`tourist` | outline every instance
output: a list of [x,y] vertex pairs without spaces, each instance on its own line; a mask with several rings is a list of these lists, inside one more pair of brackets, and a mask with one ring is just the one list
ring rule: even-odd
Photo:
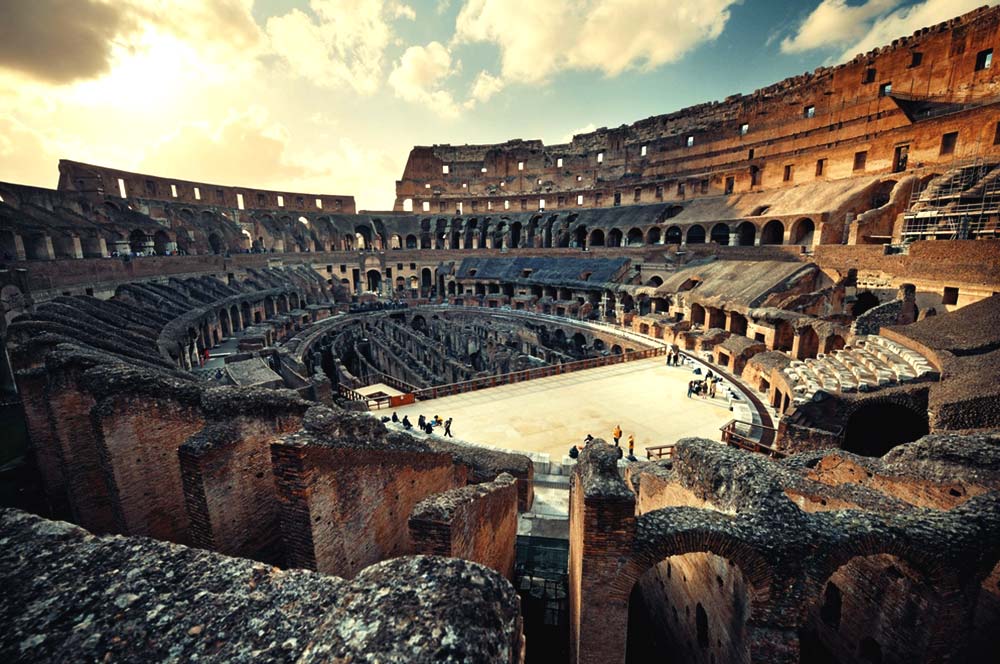
[[426,428],[427,421],[424,415],[421,414],[418,418],[418,426],[421,430],[425,430]]
[[720,379],[716,375],[711,381],[709,388],[709,395],[712,399],[716,397],[717,385]]
[[695,391],[696,387],[696,381],[692,380],[688,382],[687,397],[691,398],[692,393]]
[[398,423],[399,421],[398,415],[394,412],[392,414],[391,421],[395,423]]
[[628,438],[628,452],[630,458],[634,457],[634,450],[635,442],[634,435],[630,434]]
[[433,422],[428,421],[426,424],[425,429],[425,433],[430,434],[428,435],[433,434]]
[[443,422],[442,418],[438,415],[434,415],[434,426],[440,426]]
[[568,454],[570,458],[575,459],[579,458],[579,450],[578,446],[574,444],[570,449]]
[[449,437],[453,437],[451,430],[452,418],[449,417],[444,423],[444,435]]
[[591,441],[595,439],[594,438],[591,434],[588,433],[584,440],[585,445]]
[[402,424],[404,428],[408,430],[412,428],[412,425],[408,418],[408,416],[404,415],[402,419]]
[[616,446],[617,446],[622,435],[622,431],[620,425],[616,425],[613,431],[613,439]]

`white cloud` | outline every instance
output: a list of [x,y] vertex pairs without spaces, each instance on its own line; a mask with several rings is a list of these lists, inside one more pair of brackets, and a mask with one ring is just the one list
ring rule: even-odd
[[609,76],[616,76],[628,69],[649,70],[678,59],[695,47],[720,35],[729,17],[729,8],[739,0],[545,0],[468,0],[459,13],[456,23],[455,43],[490,42],[497,44],[501,52],[501,77],[505,82],[542,83],[554,74],[566,70],[598,70]]
[[390,9],[394,18],[405,18],[412,21],[416,21],[416,12],[411,6],[398,2],[394,2],[390,4]]
[[597,129],[596,125],[591,122],[586,125],[573,130],[566,135],[553,142],[556,144],[563,144],[570,143],[575,135],[589,133],[593,132]]
[[798,53],[821,48],[838,48],[841,52],[839,60],[847,60],[858,54],[889,43],[896,38],[909,35],[921,28],[939,23],[983,5],[983,0],[928,0],[906,7],[899,7],[902,0],[869,0],[863,4],[854,6],[847,4],[846,0],[823,0],[799,26],[795,34],[782,40],[781,51],[787,53]]
[[498,77],[492,75],[488,72],[484,70],[480,71],[473,83],[470,93],[470,98],[464,103],[465,107],[470,109],[481,103],[485,103],[496,94],[502,90],[504,86],[504,82]]
[[446,79],[458,71],[459,65],[453,66],[450,52],[441,43],[434,41],[425,46],[412,46],[405,51],[388,78],[388,82],[398,98],[427,107],[443,117],[455,117],[459,110],[452,95],[442,87]]
[[361,94],[372,94],[378,89],[382,75],[384,51],[392,40],[392,30],[388,22],[394,18],[416,16],[411,7],[397,3],[385,3],[381,0],[311,0],[309,5],[316,19],[297,8],[284,15],[268,18],[266,28],[273,52],[285,61],[293,73],[317,85],[333,88],[346,85]]

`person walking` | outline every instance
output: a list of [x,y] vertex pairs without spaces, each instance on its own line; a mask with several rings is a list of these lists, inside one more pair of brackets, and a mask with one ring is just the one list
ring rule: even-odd
[[634,435],[630,434],[627,440],[628,444],[628,453],[629,457],[634,457],[634,450],[635,442]]
[[617,446],[622,435],[622,431],[620,425],[616,425],[613,431],[613,439],[616,446]]
[[444,435],[448,437],[453,437],[451,430],[452,419],[450,416],[444,423]]

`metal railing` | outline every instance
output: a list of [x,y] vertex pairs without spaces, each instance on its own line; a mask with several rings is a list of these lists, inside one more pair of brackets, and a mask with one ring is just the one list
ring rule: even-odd
[[[773,439],[776,432],[774,428],[737,420],[732,420],[720,429],[722,433],[722,441],[729,446],[753,452],[764,454],[772,458],[779,459],[786,457],[786,453],[763,442],[765,438]],[[756,430],[761,432],[755,435]]]
[[552,365],[485,377],[444,385],[421,389],[413,392],[417,400],[426,400],[483,389],[593,368],[665,355],[668,350],[664,347],[659,347],[610,355],[567,363]]

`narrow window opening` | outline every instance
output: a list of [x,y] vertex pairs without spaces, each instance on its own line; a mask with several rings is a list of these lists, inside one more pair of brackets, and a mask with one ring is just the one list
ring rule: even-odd
[[811,118],[815,117],[815,105],[809,105],[804,108],[803,115],[806,118]]
[[901,172],[906,170],[908,161],[908,155],[909,145],[902,145],[896,147],[894,151],[893,166],[893,172]]
[[322,209],[323,205],[322,204],[322,199],[318,198],[315,199],[315,204],[317,209]]
[[911,53],[911,60],[910,67],[913,68],[920,66],[922,64],[923,54],[922,52],[915,51]]
[[956,287],[945,287],[942,300],[942,304],[949,305],[957,305],[959,294],[959,289]]
[[887,82],[880,85],[879,90],[878,97],[885,97],[891,94],[892,90],[892,82]]
[[597,163],[603,163],[604,158],[604,154],[605,153],[601,152],[597,154]]
[[200,190],[197,186],[193,188],[194,194],[194,196],[196,200],[201,200],[201,195]]
[[977,71],[989,69],[991,67],[993,51],[992,49],[987,49],[977,53],[975,69]]
[[408,198],[403,200],[403,211],[408,212],[412,212],[413,208],[413,198]]
[[641,201],[641,197],[642,189],[638,187],[634,189],[633,201],[635,202],[639,202]]
[[523,161],[519,161],[518,164],[518,171],[523,171],[524,169],[524,163]]
[[691,147],[694,145],[695,139],[693,135],[690,135],[686,137],[686,145],[687,147]]
[[874,82],[876,78],[876,70],[873,68],[867,68],[863,74],[862,80],[862,84],[869,84]]
[[942,137],[940,149],[940,155],[950,155],[954,153],[957,144],[958,132],[950,132],[943,135]]
[[816,176],[820,176],[824,175],[826,162],[828,160],[824,159],[818,159],[816,163],[816,170],[815,172]]
[[428,201],[423,201],[422,204],[422,209],[425,213],[430,211],[430,202]]
[[867,155],[867,151],[860,151],[855,153],[853,167],[854,171],[864,170],[866,166]]
[[724,194],[732,194],[734,190],[735,182],[735,178],[732,176],[730,176],[725,178],[725,183]]
[[748,133],[749,129],[749,124],[747,123],[742,123],[740,126],[740,136],[744,136]]
[[237,196],[237,201],[238,209],[243,210],[244,208],[244,201],[243,194],[241,193],[237,193],[236,198]]
[[176,184],[171,184],[171,191],[172,197],[178,197],[178,193]]
[[647,156],[647,147],[648,146],[644,145],[640,147],[640,156],[644,157]]
[[487,174],[487,169],[485,166],[481,168],[481,173],[485,174],[486,172]]
[[539,210],[544,210],[546,206],[546,202],[544,198],[540,199],[539,200]]
[[562,168],[563,166],[563,158],[557,158],[557,166],[558,168]]
[[504,200],[504,208],[505,210],[509,210],[510,208],[510,204],[509,200]]
[[121,198],[126,198],[126,188],[124,180],[122,178],[118,178],[117,182],[118,182],[119,193]]
[[577,205],[579,206],[583,206],[584,202],[584,196],[581,194],[577,196]]
[[450,169],[449,165],[443,165],[442,168],[442,173],[445,174],[449,174]]
[[787,182],[791,181],[793,172],[793,165],[789,164],[784,166],[783,181]]

